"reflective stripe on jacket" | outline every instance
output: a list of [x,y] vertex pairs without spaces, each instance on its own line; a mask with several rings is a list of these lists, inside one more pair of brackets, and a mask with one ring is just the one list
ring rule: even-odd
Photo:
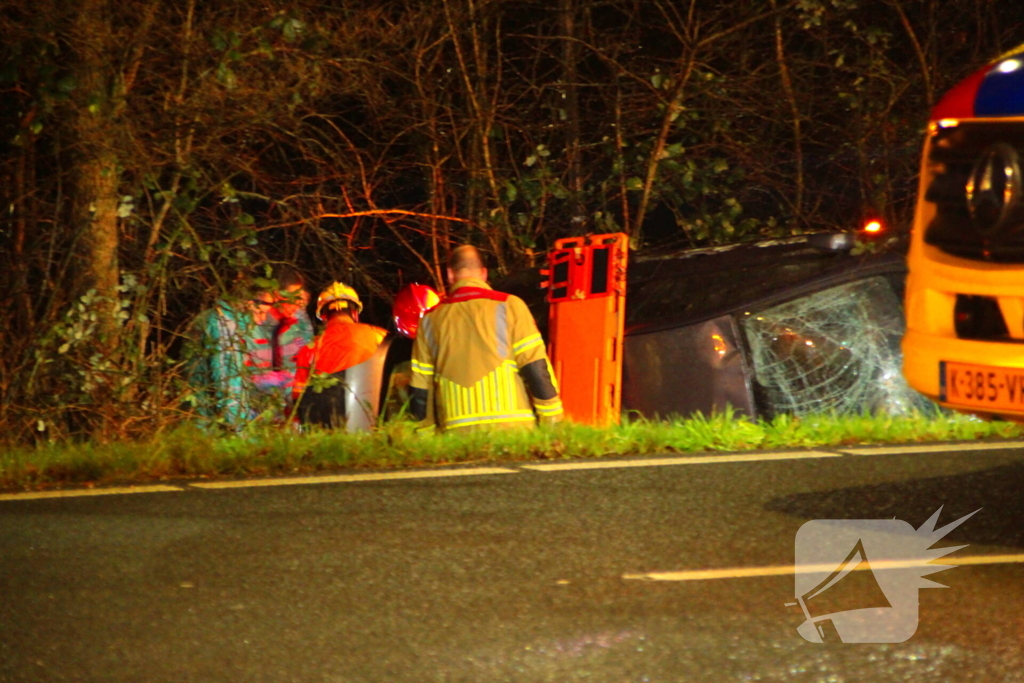
[[[411,387],[428,391],[427,405],[438,427],[448,429],[495,425],[534,424],[538,416],[546,421],[557,419],[562,413],[562,405],[553,382],[543,341],[529,310],[519,297],[493,291],[484,281],[468,279],[455,283],[448,298],[422,318],[413,349]],[[520,370],[538,361],[544,372],[529,374],[542,377],[540,390],[529,391]]]

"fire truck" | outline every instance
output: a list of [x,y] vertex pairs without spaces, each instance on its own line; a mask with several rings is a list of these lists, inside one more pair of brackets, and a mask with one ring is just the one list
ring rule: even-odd
[[1024,421],[1024,206],[1021,155],[1024,148],[1024,45],[993,61],[954,87],[932,110],[924,146],[918,196],[908,258],[909,271],[905,303],[907,330],[902,342],[904,375],[912,387],[946,407],[984,417]]

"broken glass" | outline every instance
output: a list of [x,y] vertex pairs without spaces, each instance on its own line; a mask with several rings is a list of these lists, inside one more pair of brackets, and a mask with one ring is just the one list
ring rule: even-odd
[[824,290],[778,306],[740,316],[740,322],[750,349],[758,401],[768,415],[783,413],[799,415],[833,411],[839,413],[887,412],[893,414],[935,410],[933,404],[908,386],[902,375],[900,344],[904,329],[901,303],[886,277],[873,277]]

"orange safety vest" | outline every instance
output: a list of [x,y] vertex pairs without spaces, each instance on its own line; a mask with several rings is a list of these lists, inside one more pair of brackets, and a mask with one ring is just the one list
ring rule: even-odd
[[334,318],[329,321],[324,332],[311,343],[301,349],[296,358],[297,368],[292,396],[297,397],[307,384],[310,373],[331,374],[342,371],[368,360],[380,345],[386,335],[386,331],[373,325],[357,323],[342,315]]

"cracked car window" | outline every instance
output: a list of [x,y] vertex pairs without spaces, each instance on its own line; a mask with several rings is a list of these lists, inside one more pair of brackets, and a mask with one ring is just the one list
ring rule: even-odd
[[759,402],[769,415],[783,413],[802,415],[824,412],[853,413],[884,411],[893,414],[935,410],[934,405],[907,385],[901,374],[900,340],[904,331],[901,302],[885,277],[875,277],[824,290],[782,305],[740,316],[740,322],[750,349]]

